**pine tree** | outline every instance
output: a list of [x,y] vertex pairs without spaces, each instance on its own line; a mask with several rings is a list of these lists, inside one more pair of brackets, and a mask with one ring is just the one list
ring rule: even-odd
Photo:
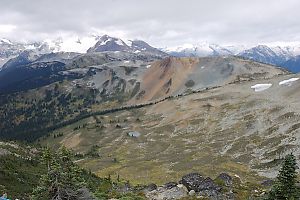
[[43,175],[40,179],[40,183],[38,187],[34,189],[32,197],[33,200],[48,199],[62,200],[67,199],[71,200],[76,199],[77,194],[77,190],[81,188],[85,185],[84,179],[82,177],[82,170],[78,166],[73,163],[71,159],[72,157],[71,152],[64,147],[61,147],[57,153],[52,153],[49,148],[45,149],[42,156],[43,162],[47,167],[47,173]]
[[297,186],[296,188],[297,176],[297,171],[296,173],[297,165],[296,160],[294,154],[290,154],[285,157],[285,158],[282,166],[277,177],[277,179],[272,189],[271,190],[267,199],[270,200],[294,200],[299,199],[299,194]]

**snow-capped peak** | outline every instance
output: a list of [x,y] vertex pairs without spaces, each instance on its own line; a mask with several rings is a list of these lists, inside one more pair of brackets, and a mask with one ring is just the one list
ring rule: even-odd
[[3,43],[12,45],[12,42],[9,40],[4,38],[0,38],[0,44],[5,44]]
[[72,36],[74,37],[63,38],[59,38],[55,40],[44,40],[42,43],[49,46],[50,50],[51,48],[53,52],[61,52],[59,51],[67,52],[71,52],[84,53],[92,46],[97,42],[96,37],[97,36],[88,36],[84,37]]

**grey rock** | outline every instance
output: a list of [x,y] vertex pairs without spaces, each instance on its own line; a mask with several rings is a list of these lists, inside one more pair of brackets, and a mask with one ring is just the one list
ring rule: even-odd
[[205,178],[199,185],[198,188],[199,191],[206,190],[210,190],[221,191],[221,187],[217,186],[210,177]]
[[269,179],[267,180],[263,180],[261,183],[261,185],[266,186],[272,186],[274,182],[275,181]]
[[222,173],[216,178],[222,180],[224,182],[225,186],[232,186],[233,182],[233,180],[231,176],[226,173]]
[[164,188],[169,189],[176,187],[177,187],[177,183],[175,182],[169,182],[165,184],[164,187]]
[[188,196],[187,192],[185,189],[185,187],[177,187],[177,186],[170,189],[168,189],[164,187],[160,187],[155,190],[154,190],[150,192],[145,193],[147,199],[154,200],[167,200],[180,199],[184,197]]
[[190,192],[190,190],[199,191],[198,186],[199,188],[199,186],[202,182],[204,179],[204,177],[198,173],[191,173],[189,174],[188,174],[182,177],[182,180],[180,181]]
[[144,192],[150,192],[157,189],[157,185],[153,183],[152,183],[148,185],[144,188]]
[[195,196],[195,194],[196,194],[194,190],[190,190],[192,191],[189,191],[189,196]]

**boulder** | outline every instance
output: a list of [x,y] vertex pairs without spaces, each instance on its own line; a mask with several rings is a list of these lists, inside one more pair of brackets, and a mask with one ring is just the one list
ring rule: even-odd
[[149,192],[150,192],[157,189],[157,185],[153,183],[152,183],[148,185],[142,190],[146,193]]
[[146,199],[155,200],[169,200],[180,199],[188,196],[187,192],[185,189],[185,187],[177,187],[177,186],[170,189],[168,189],[164,187],[160,187],[155,190],[154,190],[150,192],[145,193],[145,196],[148,198]]
[[204,179],[204,177],[198,173],[191,173],[189,174],[188,174],[182,177],[182,180],[179,182],[182,183],[189,191],[192,190],[193,190],[197,192],[199,191],[199,186]]
[[169,182],[165,184],[164,183],[164,188],[169,189],[170,189],[177,186],[177,183],[175,182]]
[[189,196],[195,196],[195,194],[196,194],[194,190],[190,190],[189,192]]
[[233,178],[229,175],[226,173],[221,173],[217,178],[217,180],[221,180],[224,184],[224,185],[228,187],[232,186],[233,182]]
[[261,183],[261,185],[268,187],[272,186],[274,183],[274,181],[269,179],[267,180],[263,180]]
[[206,178],[199,184],[198,189],[199,191],[206,190],[212,190],[221,191],[221,187],[220,187],[214,183],[212,179],[209,177]]

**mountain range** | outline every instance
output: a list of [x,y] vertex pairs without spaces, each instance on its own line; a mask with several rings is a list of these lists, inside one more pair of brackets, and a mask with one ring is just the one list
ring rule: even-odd
[[223,46],[215,44],[211,44],[206,42],[195,45],[189,44],[184,45],[173,48],[155,48],[141,40],[123,40],[119,38],[111,37],[107,35],[101,36],[91,36],[80,39],[73,38],[65,40],[61,39],[53,40],[54,41],[49,40],[23,43],[21,42],[13,42],[7,39],[0,39],[0,67],[4,65],[8,60],[17,56],[24,51],[30,51],[38,55],[50,53],[65,52],[88,53],[93,52],[116,51],[124,51],[133,53],[146,52],[160,56],[190,57],[224,56],[233,55],[256,61],[283,67],[292,72],[300,72],[300,67],[299,65],[300,45],[281,46],[271,45],[272,46],[264,45],[251,46],[241,45],[227,45]]

